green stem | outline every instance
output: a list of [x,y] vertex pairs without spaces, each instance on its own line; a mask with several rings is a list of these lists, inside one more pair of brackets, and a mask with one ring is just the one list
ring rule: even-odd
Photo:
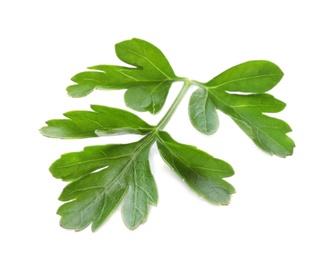
[[161,120],[156,127],[156,131],[161,130],[164,128],[169,121],[176,110],[178,106],[182,100],[190,86],[191,86],[191,81],[187,79],[184,79],[184,83],[182,88],[175,100],[167,112]]
[[191,80],[191,82],[190,80],[191,84],[195,85],[201,88],[207,89],[207,88],[204,84],[200,82],[195,80]]
[[189,80],[185,78],[181,80],[184,82],[183,86],[181,90],[172,104],[169,109],[157,125],[156,128],[142,139],[141,138],[142,142],[135,154],[138,155],[148,146],[152,145],[156,140],[159,131],[163,129],[169,121],[176,110],[178,106],[184,97],[187,91],[191,85],[193,83]]

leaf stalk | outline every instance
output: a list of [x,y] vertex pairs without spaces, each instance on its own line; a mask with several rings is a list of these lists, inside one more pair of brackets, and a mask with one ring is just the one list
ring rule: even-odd
[[169,121],[175,112],[177,108],[181,102],[188,90],[191,85],[191,81],[187,79],[184,79],[184,83],[182,88],[181,90],[167,112],[161,120],[157,125],[155,130],[156,132],[163,129]]

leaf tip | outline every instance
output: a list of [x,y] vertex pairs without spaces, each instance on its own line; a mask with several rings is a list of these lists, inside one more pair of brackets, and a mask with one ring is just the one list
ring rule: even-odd
[[96,87],[90,84],[74,84],[76,85],[71,85],[66,88],[66,89],[68,96],[72,97],[73,98],[79,98],[84,97],[90,94],[95,88]]
[[40,127],[39,132],[44,136],[50,138],[61,138],[61,137],[57,135],[58,129],[57,127],[49,126],[45,126],[41,128]]
[[38,130],[40,134],[42,134],[44,136],[48,137],[46,134],[47,131],[45,131],[47,128],[47,126],[45,126],[43,127]]

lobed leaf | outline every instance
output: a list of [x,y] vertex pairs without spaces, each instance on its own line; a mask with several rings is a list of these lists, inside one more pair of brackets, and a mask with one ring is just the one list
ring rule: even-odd
[[223,178],[232,176],[234,172],[232,168],[229,164],[202,151],[193,146],[185,145],[177,142],[172,139],[168,133],[160,131],[158,135],[157,146],[162,157],[172,170],[178,174],[194,191],[207,200],[212,203],[225,205],[230,202],[230,195],[236,192],[232,185],[222,179]]
[[[281,120],[267,116],[263,113],[274,113],[282,111],[285,107],[285,103],[281,102],[265,92],[273,88],[283,77],[283,73],[279,67],[272,62],[260,60],[243,63],[233,67],[220,74],[208,82],[202,85],[208,92],[208,98],[213,104],[218,109],[231,117],[236,123],[253,141],[257,146],[268,153],[283,157],[292,155],[295,145],[292,139],[286,135],[292,130],[288,124]],[[253,94],[237,94],[232,92],[255,93]]]
[[149,150],[151,145],[149,141],[150,135],[135,143],[87,147],[81,152],[70,153],[62,155],[62,157],[53,163],[50,170],[54,177],[68,181],[72,181],[64,189],[58,200],[67,202],[60,206],[57,213],[61,216],[60,222],[61,226],[68,229],[81,230],[92,224],[93,231],[100,227],[101,225],[123,200],[123,218],[124,222],[128,228],[134,229],[146,221],[149,213],[148,209],[149,205],[157,205],[158,198],[156,185],[150,170],[148,159]]
[[76,84],[72,85],[67,88],[68,94],[73,97],[82,97],[87,95],[95,89],[107,90],[128,89],[125,95],[125,102],[129,107],[138,111],[148,111],[154,114],[158,113],[163,106],[172,83],[178,79],[168,61],[162,52],[152,44],[140,39],[135,38],[130,40],[124,41],[116,44],[115,49],[117,55],[119,59],[131,65],[135,66],[135,68],[130,68],[121,66],[107,65],[100,65],[89,67],[90,71],[87,71],[76,74],[72,79]]
[[71,111],[64,114],[68,119],[57,119],[46,121],[47,125],[40,130],[42,134],[48,137],[61,138],[65,139],[72,138],[81,138],[96,137],[104,135],[130,133],[139,134],[146,134],[154,128],[137,116],[127,111],[115,108],[97,105],[91,105],[92,111]]
[[295,144],[291,138],[286,135],[287,133],[292,131],[288,124],[281,120],[267,116],[263,113],[267,112],[272,113],[278,112],[284,110],[285,104],[268,94],[259,94],[243,95],[229,94],[217,89],[210,91],[210,98],[218,109],[231,117],[237,124],[253,141],[258,147],[270,154],[276,155],[280,157],[284,157],[292,155]]

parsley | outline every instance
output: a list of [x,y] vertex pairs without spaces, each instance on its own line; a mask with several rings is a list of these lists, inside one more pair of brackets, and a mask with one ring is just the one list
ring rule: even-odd
[[219,128],[218,110],[228,115],[253,141],[256,145],[267,153],[283,157],[291,155],[295,146],[293,140],[286,135],[292,129],[283,121],[264,114],[280,112],[285,108],[285,104],[266,92],[272,89],[283,77],[283,73],[278,66],[271,62],[262,60],[249,61],[230,68],[206,83],[176,76],[167,59],[157,47],[141,39],[134,39],[116,43],[115,50],[119,59],[132,66],[128,67],[109,65],[90,66],[88,71],[79,73],[71,79],[76,83],[67,88],[68,94],[73,97],[84,97],[95,89],[112,90],[127,89],[124,95],[126,106],[137,111],[148,111],[153,114],[158,113],[163,106],[173,82],[182,81],[184,85],[168,111],[156,126],[152,126],[137,116],[125,110],[98,105],[91,105],[91,111],[71,111],[64,114],[67,119],[57,119],[46,121],[47,125],[40,130],[42,134],[48,137],[67,139],[95,137],[118,134],[136,134],[144,136],[138,142],[124,144],[113,144],[85,147],[83,151],[64,154],[50,166],[50,171],[54,177],[69,182],[58,199],[65,203],[56,211],[61,217],[60,223],[62,227],[79,231],[91,225],[93,231],[100,227],[117,206],[122,202],[122,214],[125,225],[130,229],[134,229],[147,220],[150,205],[156,206],[158,199],[157,187],[150,169],[148,157],[152,145],[156,142],[161,156],[168,165],[198,194],[213,204],[226,205],[230,202],[230,197],[235,191],[234,187],[223,179],[234,175],[233,168],[225,161],[215,158],[193,146],[179,143],[163,130],[191,85],[199,87],[191,96],[189,103],[189,116],[193,126],[200,132],[209,135],[215,132]]

